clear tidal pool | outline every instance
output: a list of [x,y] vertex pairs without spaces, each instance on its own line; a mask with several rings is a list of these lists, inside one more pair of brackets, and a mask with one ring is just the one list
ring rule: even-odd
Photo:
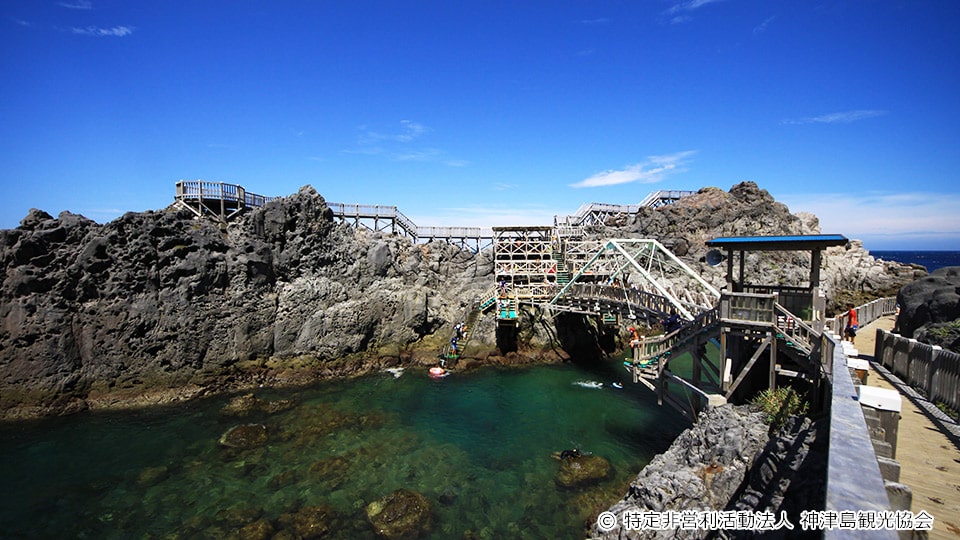
[[[268,520],[281,539],[290,514],[306,506],[325,505],[337,516],[325,538],[376,538],[364,511],[367,504],[400,488],[418,491],[431,502],[433,517],[430,538],[581,538],[590,519],[624,494],[628,483],[654,455],[666,449],[687,423],[671,408],[657,406],[654,393],[633,384],[613,366],[592,371],[568,365],[502,369],[484,368],[432,380],[422,368],[329,382],[294,390],[262,390],[254,393],[263,401],[296,400],[296,407],[281,412],[238,418],[221,414],[229,396],[166,407],[134,411],[91,413],[53,420],[0,424],[0,536],[6,538],[237,538],[239,529],[257,520]],[[584,489],[561,489],[555,481],[560,464],[552,453],[575,447],[611,461],[613,472],[609,479]],[[223,447],[218,440],[229,428],[244,423],[266,424],[269,440],[263,446],[242,450]],[[622,391],[610,384],[624,379]]]

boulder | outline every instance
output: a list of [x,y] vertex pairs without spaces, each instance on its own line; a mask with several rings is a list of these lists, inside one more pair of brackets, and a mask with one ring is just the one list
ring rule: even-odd
[[[748,406],[725,405],[702,412],[693,426],[681,433],[667,451],[656,456],[631,483],[627,495],[608,510],[618,516],[627,511],[653,511],[657,512],[707,509],[722,510],[741,485],[756,455],[767,443],[769,426],[764,421],[761,413],[754,411]],[[593,524],[594,538],[609,539],[622,538],[619,524],[609,531],[601,531]],[[676,538],[700,538],[699,532],[678,530]],[[647,535],[639,534],[630,538],[653,538],[658,531],[646,531]]]
[[903,287],[897,295],[897,301],[901,309],[896,324],[897,332],[908,338],[916,338],[931,344],[943,346],[960,352],[956,342],[958,337],[956,320],[960,319],[960,267],[944,267]]
[[562,459],[556,478],[556,483],[562,488],[579,488],[594,485],[606,479],[610,476],[612,468],[610,462],[601,456],[593,455],[580,455],[582,456]]
[[430,531],[431,526],[432,510],[428,500],[421,494],[415,491],[404,489],[400,489],[369,504],[366,508],[366,514],[376,533],[385,538],[392,540],[417,538]]
[[230,448],[243,449],[258,447],[264,444],[268,441],[268,431],[266,426],[262,424],[245,424],[232,427],[220,437],[219,442],[222,446]]
[[338,518],[333,509],[326,505],[300,507],[296,512],[282,514],[277,521],[282,531],[287,531],[293,534],[294,538],[312,539],[325,537],[331,532],[339,528]]

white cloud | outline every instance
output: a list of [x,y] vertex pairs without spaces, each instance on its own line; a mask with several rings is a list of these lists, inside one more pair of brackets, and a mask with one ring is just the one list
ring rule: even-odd
[[647,184],[661,182],[668,176],[686,171],[685,167],[691,156],[697,152],[692,150],[667,155],[651,156],[644,161],[624,168],[620,170],[609,170],[597,173],[579,182],[570,185],[575,188],[608,186],[636,182]]
[[65,8],[77,10],[92,10],[93,8],[92,2],[89,0],[77,0],[73,2],[58,2],[58,5]]
[[121,37],[129,35],[133,33],[135,27],[125,26],[118,26],[110,28],[104,28],[93,26],[89,26],[84,28],[80,28],[76,27],[72,28],[72,33],[80,35],[85,35],[99,37]]
[[766,31],[767,27],[778,17],[775,15],[769,17],[762,22],[753,29],[753,34],[758,35]]
[[399,128],[388,132],[372,130],[365,125],[358,128],[361,132],[358,138],[358,148],[354,149],[342,150],[341,153],[360,155],[381,155],[397,161],[414,162],[430,162],[441,163],[451,167],[465,167],[471,162],[461,159],[448,157],[444,150],[415,143],[432,130],[428,127],[412,120],[401,120]]
[[834,124],[841,123],[851,123],[857,121],[886,115],[888,111],[880,110],[852,110],[847,111],[824,114],[817,116],[785,120],[781,122],[782,124],[797,125],[816,123]]
[[363,126],[364,131],[360,136],[360,144],[372,144],[384,141],[390,141],[402,143],[407,143],[413,141],[429,131],[429,128],[419,123],[408,120],[400,120],[400,131],[392,133],[384,133],[376,131],[367,130]]
[[394,159],[401,161],[418,161],[422,162],[438,160],[441,154],[439,150],[432,148],[425,148],[423,149],[411,150],[394,154]]
[[723,0],[685,0],[676,3],[662,13],[669,18],[672,24],[677,24],[687,22],[693,19],[690,13],[706,5],[722,1]]
[[868,249],[871,244],[900,244],[903,249],[909,249],[909,243],[932,244],[952,237],[954,247],[960,235],[960,194],[914,192],[894,193],[866,192],[862,193],[832,193],[777,195],[777,200],[788,205],[792,213],[802,211],[811,212],[819,218],[821,229],[824,233],[841,234],[849,238],[863,240]]

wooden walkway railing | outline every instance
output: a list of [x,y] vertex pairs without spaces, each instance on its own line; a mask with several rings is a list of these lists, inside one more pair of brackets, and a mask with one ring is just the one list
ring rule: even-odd
[[427,242],[437,240],[446,241],[477,252],[493,244],[493,228],[471,227],[452,227],[418,226],[395,206],[350,204],[327,202],[328,207],[332,210],[335,217],[343,221],[351,220],[355,226],[364,226],[376,232],[388,230],[411,238],[415,242]]
[[212,215],[224,221],[229,219],[246,208],[262,206],[275,198],[247,192],[242,186],[221,182],[214,182],[199,180],[181,180],[176,183],[175,202],[189,209],[199,216]]
[[573,216],[555,217],[555,226],[574,227],[597,225],[604,225],[607,219],[611,217],[635,214],[642,208],[647,207],[656,208],[673,203],[682,198],[697,193],[693,191],[668,190],[658,190],[649,194],[638,204],[628,205],[601,203],[590,203],[581,206]]
[[937,346],[932,346],[878,328],[874,359],[910,385],[921,390],[930,402],[940,402],[956,410],[960,410],[960,355]]

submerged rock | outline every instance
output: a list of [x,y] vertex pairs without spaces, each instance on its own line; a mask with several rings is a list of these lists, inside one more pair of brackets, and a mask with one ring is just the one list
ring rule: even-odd
[[570,457],[562,460],[556,479],[558,485],[565,488],[576,488],[589,486],[600,482],[609,477],[612,469],[610,462],[602,457],[594,455],[584,455],[577,457]]
[[334,456],[329,458],[315,462],[310,468],[311,477],[319,481],[328,489],[335,489],[344,483],[347,479],[348,468],[350,464],[349,460],[342,456]]
[[291,409],[297,405],[296,401],[287,399],[272,401],[267,401],[257,398],[254,394],[250,393],[233,397],[221,410],[221,415],[226,416],[245,417],[257,413],[273,414]]
[[390,540],[407,539],[417,538],[430,530],[432,515],[432,510],[428,500],[420,493],[405,489],[400,489],[380,499],[369,504],[366,508],[367,517],[377,534]]
[[137,475],[137,483],[142,486],[152,486],[168,478],[170,473],[168,466],[157,466],[144,469]]
[[266,426],[262,424],[246,424],[232,427],[220,437],[219,442],[222,446],[230,448],[244,449],[257,447],[265,444],[268,440],[268,431]]
[[270,521],[265,518],[261,518],[240,528],[237,533],[239,540],[268,540],[274,537],[276,531]]
[[322,538],[337,527],[337,516],[333,509],[325,505],[303,507],[294,512],[281,515],[278,520],[278,524],[283,532],[293,533],[294,538],[310,539],[315,538]]
[[221,410],[221,414],[225,416],[233,416],[242,417],[247,416],[259,410],[261,401],[251,393],[232,398]]

